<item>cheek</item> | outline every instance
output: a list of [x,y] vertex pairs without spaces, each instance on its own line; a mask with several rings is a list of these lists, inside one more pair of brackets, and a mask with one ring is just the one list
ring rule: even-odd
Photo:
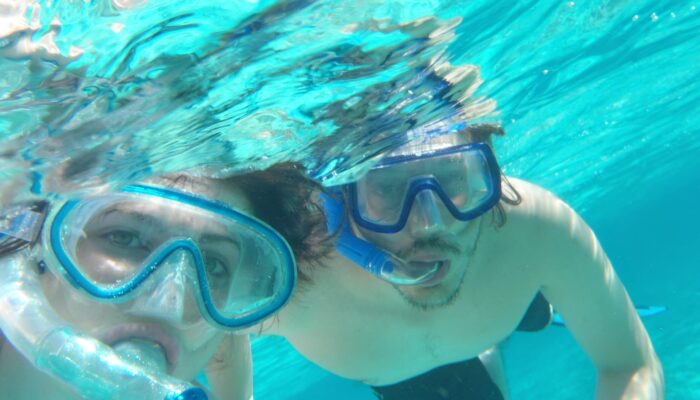
[[479,237],[482,224],[482,218],[478,218],[468,222],[461,222],[451,229],[451,234],[454,239],[454,242],[463,252],[471,250],[474,246]]
[[77,326],[88,333],[104,325],[106,321],[112,320],[116,311],[112,305],[104,304],[93,301],[69,287],[67,283],[47,272],[46,275],[42,280],[42,286],[48,302],[56,313],[67,322]]
[[382,249],[390,251],[395,253],[406,248],[406,247],[411,245],[413,241],[410,236],[403,231],[392,234],[384,234],[367,232],[363,237],[372,244]]
[[201,333],[200,337],[208,338],[198,343],[190,343],[185,345],[187,349],[180,361],[178,366],[174,372],[174,376],[187,380],[192,380],[209,364],[224,336],[223,332],[213,328],[209,331]]

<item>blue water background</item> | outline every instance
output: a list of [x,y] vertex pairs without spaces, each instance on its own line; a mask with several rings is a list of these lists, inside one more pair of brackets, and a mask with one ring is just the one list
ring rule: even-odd
[[[224,175],[289,159],[305,162],[325,179],[348,179],[335,173],[351,170],[361,161],[402,140],[405,130],[465,122],[501,122],[509,134],[495,143],[505,173],[539,183],[572,204],[593,227],[636,304],[665,305],[670,310],[645,322],[665,369],[668,399],[700,399],[700,278],[698,190],[700,161],[700,12],[693,1],[366,1],[352,2],[208,2],[152,1],[129,10],[116,9],[110,1],[76,2],[44,2],[38,31],[30,33],[36,42],[52,31],[50,23],[56,17],[63,24],[55,39],[59,57],[9,57],[2,52],[22,35],[0,38],[0,192],[3,200],[27,194],[78,190],[106,184],[115,186],[151,175],[193,168],[215,175]],[[503,345],[513,399],[592,399],[595,370],[565,329],[552,328],[538,335],[516,334]],[[254,343],[256,399],[367,398],[367,388],[328,374],[299,357],[279,338],[264,338]],[[437,66],[478,66],[481,79],[470,73],[444,86],[431,76]],[[73,46],[84,50],[82,57],[70,58]]]

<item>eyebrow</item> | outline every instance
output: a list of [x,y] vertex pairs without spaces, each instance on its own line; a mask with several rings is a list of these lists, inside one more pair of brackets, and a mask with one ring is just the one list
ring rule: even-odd
[[[139,211],[131,209],[122,205],[118,205],[101,215],[101,218],[105,218],[114,212],[126,214],[127,216],[136,218],[140,222],[155,226],[162,230],[164,229],[164,225],[161,219],[153,217],[152,215]],[[240,248],[241,246],[240,242],[227,235],[223,235],[215,233],[205,233],[197,240],[206,243],[211,243],[222,242]]]
[[114,213],[121,213],[136,218],[139,222],[143,222],[150,225],[156,225],[162,227],[162,223],[159,219],[152,216],[152,215],[131,209],[125,208],[119,205],[118,205],[101,215],[101,218],[105,218]]
[[229,237],[217,234],[205,233],[198,239],[201,241],[206,243],[219,242],[224,242],[237,247],[240,247],[240,242],[236,241]]

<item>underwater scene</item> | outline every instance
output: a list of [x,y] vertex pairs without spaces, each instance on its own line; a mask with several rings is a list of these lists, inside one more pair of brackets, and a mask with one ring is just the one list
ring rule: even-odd
[[[574,1],[452,1],[448,0],[380,1],[241,0],[237,1],[112,0],[60,1],[0,0],[0,203],[3,209],[39,198],[54,199],[109,191],[182,171],[212,179],[230,179],[285,162],[299,163],[310,178],[327,188],[357,182],[375,165],[378,157],[417,137],[436,137],[482,126],[500,126],[506,134],[493,136],[493,151],[503,174],[546,188],[572,207],[591,228],[638,311],[662,367],[666,399],[700,399],[700,207],[700,3],[691,1],[578,0]],[[553,323],[538,332],[513,332],[500,343],[508,399],[595,399],[597,367],[556,314]],[[256,400],[347,399],[369,400],[378,398],[369,385],[332,372],[301,355],[282,335],[258,335],[252,328],[252,394]],[[253,326],[207,297],[211,288],[200,283],[199,295],[213,320],[235,328]],[[89,236],[88,221],[65,219],[81,227],[74,242],[59,244],[79,249],[79,237]],[[0,400],[9,382],[0,356]],[[264,234],[250,233],[245,239],[260,249]],[[225,229],[239,228],[247,218],[222,214],[233,221]],[[108,385],[85,398],[110,398]],[[377,358],[377,370],[383,362],[370,345],[363,359]],[[13,318],[0,297],[0,318]],[[184,388],[164,375],[169,387]],[[138,355],[153,350],[137,344]],[[283,256],[272,267],[284,269]],[[265,243],[267,254],[279,248]],[[0,234],[8,234],[7,227],[0,222]],[[67,373],[61,379],[83,379]],[[17,347],[10,334],[0,331]]]

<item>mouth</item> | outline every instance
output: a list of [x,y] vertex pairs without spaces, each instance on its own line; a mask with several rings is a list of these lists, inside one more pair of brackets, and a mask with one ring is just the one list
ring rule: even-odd
[[433,271],[427,278],[427,279],[415,285],[421,287],[431,287],[439,285],[448,273],[450,268],[450,261],[445,259],[440,259],[434,260],[414,260],[408,261],[407,265],[411,270]]
[[148,352],[158,358],[156,353],[160,352],[164,356],[167,367],[167,371],[170,375],[178,361],[180,352],[178,343],[173,336],[158,325],[148,324],[140,324],[136,323],[115,326],[102,335],[101,340],[106,344],[116,349],[126,343],[131,342],[142,348],[146,347]]

